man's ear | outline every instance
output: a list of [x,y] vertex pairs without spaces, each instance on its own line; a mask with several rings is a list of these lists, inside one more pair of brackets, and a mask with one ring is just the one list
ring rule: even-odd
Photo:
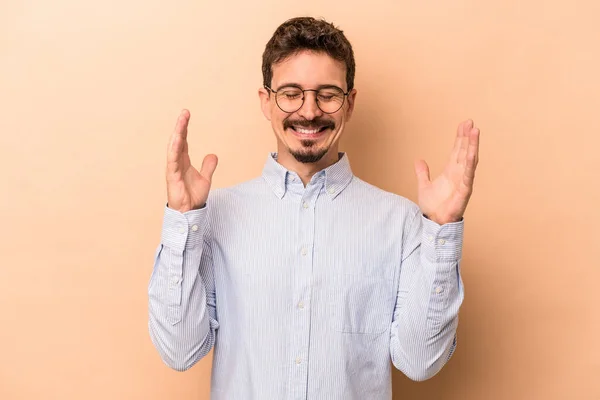
[[350,120],[351,117],[354,110],[355,99],[357,94],[357,90],[356,89],[352,89],[350,93],[348,94],[347,99],[348,107],[347,105],[346,116],[346,121]]
[[270,122],[271,119],[271,100],[270,93],[268,90],[264,88],[260,88],[258,91],[259,99],[260,97],[261,108],[264,115]]

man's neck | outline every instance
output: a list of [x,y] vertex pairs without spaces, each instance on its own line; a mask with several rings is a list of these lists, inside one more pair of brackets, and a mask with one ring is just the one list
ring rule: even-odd
[[290,154],[287,149],[278,149],[277,162],[290,171],[296,172],[302,181],[305,187],[310,181],[313,175],[322,170],[336,163],[339,159],[338,150],[332,147],[317,163],[302,163],[296,160],[293,155]]

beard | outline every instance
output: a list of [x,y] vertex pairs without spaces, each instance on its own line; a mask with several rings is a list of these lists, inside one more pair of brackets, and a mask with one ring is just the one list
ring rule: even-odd
[[[329,150],[329,146],[322,148],[317,148],[317,140],[305,139],[300,141],[302,148],[298,150],[288,149],[290,153],[298,162],[305,163],[315,163],[321,160]],[[283,123],[284,130],[290,129],[294,126],[310,129],[320,129],[324,128],[333,131],[335,128],[335,121],[328,119],[318,117],[312,120],[298,119],[294,120],[286,119]]]
[[298,150],[289,149],[290,153],[298,162],[305,163],[315,163],[321,160],[324,155],[329,151],[329,147],[319,149],[315,149],[316,145],[316,141],[310,140],[301,140],[302,149]]

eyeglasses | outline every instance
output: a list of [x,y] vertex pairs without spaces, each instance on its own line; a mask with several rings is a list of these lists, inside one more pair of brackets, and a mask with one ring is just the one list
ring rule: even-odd
[[334,113],[341,109],[349,92],[344,92],[341,88],[334,86],[329,86],[318,89],[304,89],[294,86],[284,86],[275,91],[266,85],[265,88],[275,95],[276,103],[281,110],[287,113],[293,113],[299,110],[303,106],[305,99],[305,92],[315,92],[316,96],[316,102],[319,109],[325,113],[330,114]]

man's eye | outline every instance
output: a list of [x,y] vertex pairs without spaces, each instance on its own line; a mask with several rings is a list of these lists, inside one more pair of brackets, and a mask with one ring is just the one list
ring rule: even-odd
[[334,96],[330,95],[319,95],[319,99],[323,101],[328,101],[332,100]]
[[282,94],[285,98],[290,99],[295,99],[301,96],[301,93],[297,92],[283,92]]

